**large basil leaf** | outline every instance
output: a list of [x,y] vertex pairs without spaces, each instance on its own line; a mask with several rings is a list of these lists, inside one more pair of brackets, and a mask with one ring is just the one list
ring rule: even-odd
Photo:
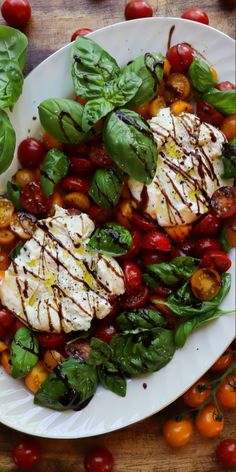
[[165,315],[155,310],[151,309],[141,308],[143,309],[135,309],[131,311],[122,313],[118,316],[117,320],[119,327],[123,332],[126,331],[142,329],[141,330],[147,329],[151,329],[157,327],[166,327],[167,323],[167,319]]
[[69,168],[69,164],[68,159],[64,153],[59,150],[55,149],[51,149],[47,154],[41,167],[40,172],[40,178],[42,189],[45,195],[48,196],[52,194],[54,190],[55,185],[67,174]]
[[88,140],[92,135],[85,133],[82,129],[82,118],[84,109],[82,105],[70,99],[52,99],[45,99],[39,106],[39,113],[40,121],[45,130],[51,135],[63,143],[82,143]]
[[57,366],[49,375],[45,382],[41,386],[35,396],[34,402],[38,405],[60,411],[71,409],[80,410],[89,403],[97,388],[97,375],[96,368],[91,365],[81,363],[77,360],[73,358],[70,358]]
[[8,181],[7,184],[7,195],[9,199],[10,200],[11,200],[16,210],[20,210],[22,207],[20,199],[20,193],[22,188],[23,187],[19,185],[14,183],[15,182]]
[[118,370],[112,362],[107,362],[106,364],[99,366],[97,370],[98,372],[98,378],[103,387],[122,397],[126,397],[126,388],[127,384],[125,376]]
[[12,369],[11,375],[15,378],[23,378],[34,366],[37,362],[39,358],[39,348],[38,341],[31,330],[26,327],[22,327],[16,331],[14,338],[11,345],[10,358]]
[[118,169],[110,168],[105,169],[98,169],[95,173],[92,180],[90,187],[89,192],[90,197],[100,206],[105,209],[110,209],[116,206],[118,203],[120,196],[123,180],[123,173]]
[[202,92],[206,92],[211,88],[215,86],[216,82],[211,71],[209,66],[206,62],[201,59],[195,59],[190,66],[189,71],[189,75],[193,85],[198,91]]
[[163,55],[157,51],[153,53],[147,53],[144,55],[138,57],[134,60],[129,63],[124,69],[124,71],[135,72],[142,81],[141,85],[137,92],[128,105],[132,107],[136,107],[148,102],[153,99],[156,95],[159,86],[162,80],[163,76],[163,68],[164,62]]
[[223,179],[236,178],[236,137],[229,142],[230,143],[225,143],[223,146],[223,154],[222,159],[224,168],[224,172],[221,176]]
[[131,234],[127,228],[116,223],[110,223],[102,228],[98,228],[90,240],[88,246],[95,249],[99,252],[113,256],[120,256],[126,253],[131,248],[132,244],[132,238]]
[[10,107],[16,103],[22,92],[24,78],[20,68],[17,62],[13,61],[5,60],[0,61],[0,108],[5,108]]
[[228,115],[235,114],[236,112],[236,90],[228,90],[222,91],[215,88],[211,88],[208,92],[204,93],[203,98],[203,100],[209,103],[215,107],[218,111],[224,115]]
[[2,110],[0,110],[0,174],[6,171],[10,165],[13,159],[14,152],[16,140],[15,132],[12,126],[7,114]]
[[90,344],[91,348],[91,349],[87,363],[90,364],[94,366],[98,366],[103,364],[111,360],[112,358],[112,350],[109,344],[106,343],[99,339],[100,338],[93,337]]
[[22,32],[17,29],[12,28],[4,25],[0,25],[0,62],[6,59],[10,61],[17,61],[22,71],[26,61],[26,53],[28,42],[27,38]]
[[146,284],[152,287],[156,287],[161,282],[167,285],[174,285],[182,279],[189,279],[194,271],[196,270],[199,265],[200,260],[187,256],[180,256],[173,259],[170,263],[166,263],[152,264],[147,266],[143,275],[143,279]]
[[82,97],[90,99],[98,98],[99,96],[103,96],[103,88],[105,83],[113,79],[119,71],[119,68],[115,59],[108,53],[102,49],[99,45],[89,38],[79,36],[73,44],[72,51],[72,77],[76,94]]
[[107,119],[103,129],[103,136],[104,144],[111,157],[122,170],[132,177],[141,182],[150,184],[155,174],[157,162],[157,148],[151,131],[140,115],[130,110],[122,109],[112,113]]

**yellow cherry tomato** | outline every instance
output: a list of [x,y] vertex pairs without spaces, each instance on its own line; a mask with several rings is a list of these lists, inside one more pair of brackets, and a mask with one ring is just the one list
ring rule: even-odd
[[192,434],[193,430],[192,423],[187,419],[175,420],[177,419],[170,419],[165,422],[163,429],[163,434],[164,438],[169,445],[173,447],[181,447],[185,445],[190,441]]

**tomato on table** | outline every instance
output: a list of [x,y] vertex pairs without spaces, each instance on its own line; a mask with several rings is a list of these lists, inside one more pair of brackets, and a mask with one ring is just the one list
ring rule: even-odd
[[96,327],[95,330],[94,335],[95,337],[100,339],[106,343],[110,344],[110,343],[112,339],[116,334],[116,330],[114,326],[106,321],[102,322],[99,322]]
[[41,333],[37,335],[38,341],[40,346],[44,347],[48,349],[55,349],[59,347],[64,345],[67,339],[67,335],[64,333]]
[[234,187],[229,186],[225,186],[216,190],[213,194],[210,201],[210,205],[212,210],[216,215],[218,217],[223,219],[233,217],[236,213],[236,188]]
[[51,205],[51,199],[46,197],[45,196],[42,191],[40,183],[35,181],[29,183],[21,190],[20,199],[23,208],[28,212],[36,215],[43,214],[47,213]]
[[18,148],[18,154],[17,154],[20,164],[28,169],[34,169],[38,167],[42,162],[45,156],[46,152],[46,150],[43,142],[37,139],[33,138],[25,138],[20,144]]
[[72,35],[71,38],[71,42],[75,41],[78,36],[84,36],[88,34],[93,31],[92,29],[88,28],[79,28],[81,29],[77,29]]
[[31,6],[29,1],[27,0],[4,0],[1,7],[1,12],[3,17],[8,24],[9,25],[13,27],[20,27],[25,25],[30,20],[31,16]]
[[201,266],[204,267],[210,267],[215,269],[221,273],[222,272],[226,272],[231,266],[231,261],[227,253],[221,250],[216,250],[212,249],[214,250],[209,250],[205,252],[204,253],[201,260]]
[[219,435],[223,429],[224,425],[224,419],[222,414],[218,412],[214,405],[209,404],[200,411],[196,418],[195,425],[199,433],[204,437],[209,438],[213,438]]
[[229,347],[219,358],[216,362],[212,365],[211,370],[216,371],[222,371],[227,369],[231,363],[233,359],[233,356],[232,349]]
[[185,43],[181,43],[174,45],[168,49],[166,56],[171,66],[171,72],[185,73],[187,72],[190,66],[194,59],[193,50],[191,46]]
[[185,392],[182,397],[185,403],[189,406],[194,408],[198,407],[203,404],[203,403],[206,399],[210,393],[210,389],[208,386],[209,382],[207,378],[203,377]]
[[196,240],[194,248],[194,255],[197,257],[201,257],[201,255],[205,252],[209,250],[220,250],[220,246],[219,242],[215,239],[211,238],[200,238]]
[[138,265],[130,261],[126,261],[123,266],[124,272],[126,290],[130,293],[131,293],[141,288],[142,282],[142,273]]
[[222,465],[228,468],[234,468],[236,465],[236,439],[232,438],[227,438],[220,442],[220,443],[217,447],[216,451],[216,455],[218,459]]
[[216,126],[220,126],[222,122],[224,119],[223,115],[219,112],[210,104],[201,99],[197,101],[197,115],[200,119],[201,122],[206,122],[212,125]]
[[190,440],[192,436],[193,430],[192,423],[187,419],[184,418],[179,420],[177,419],[171,419],[167,420],[164,424],[163,430],[163,434],[164,438],[169,445],[173,447],[181,447],[187,444]]
[[86,472],[111,472],[113,471],[114,461],[112,454],[107,449],[100,447],[98,447],[93,449],[85,456],[84,461],[84,465]]
[[216,396],[219,403],[220,404],[226,407],[231,408],[235,408],[236,406],[236,374],[231,374],[226,377],[226,378],[220,385]]
[[196,298],[202,301],[208,301],[214,299],[218,293],[221,287],[221,278],[219,274],[215,269],[207,268],[200,268],[193,273],[190,280],[191,289],[193,293]]
[[126,20],[131,20],[139,18],[152,17],[153,15],[153,9],[149,3],[147,1],[143,0],[132,0],[127,3],[127,4],[125,8],[125,16]]
[[27,439],[22,442],[16,445],[13,449],[12,454],[13,460],[17,466],[18,467],[20,468],[29,469],[35,466],[40,462],[41,456],[41,450],[40,446],[36,440],[32,439]]
[[188,9],[181,15],[181,19],[182,18],[193,21],[202,23],[207,25],[209,24],[209,20],[208,16],[205,11],[197,7],[192,7]]
[[210,213],[209,212],[206,216],[202,216],[204,217],[198,222],[196,224],[193,228],[193,233],[195,236],[206,235],[211,235],[215,234],[219,231],[222,222],[220,217],[214,214]]

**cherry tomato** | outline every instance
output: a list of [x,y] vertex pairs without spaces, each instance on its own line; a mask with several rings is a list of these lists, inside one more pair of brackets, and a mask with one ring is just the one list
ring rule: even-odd
[[132,218],[132,222],[134,225],[136,227],[141,230],[145,231],[149,231],[154,230],[157,228],[157,223],[154,221],[144,216],[139,215],[137,212],[133,212]]
[[30,20],[31,14],[31,6],[29,1],[27,0],[4,0],[1,7],[1,12],[3,17],[8,24],[9,25],[13,27],[20,27],[25,25]]
[[98,224],[102,224],[109,220],[110,217],[111,219],[112,214],[112,210],[106,210],[97,205],[93,205],[89,210],[89,215],[91,219],[96,220],[94,221]]
[[55,349],[59,347],[64,345],[67,339],[67,337],[65,333],[59,333],[61,334],[53,333],[42,333],[37,336],[40,346],[44,347],[48,349]]
[[212,300],[218,293],[221,287],[221,278],[219,274],[216,270],[209,268],[200,268],[193,273],[190,280],[191,289],[195,297],[203,301]]
[[45,147],[42,141],[40,141],[34,138],[27,138],[21,142],[18,148],[18,159],[20,163],[22,166],[30,169],[34,169],[38,167],[40,165],[44,158],[46,153]]
[[128,2],[125,8],[125,16],[126,20],[131,20],[139,18],[152,17],[153,15],[153,10],[151,6],[147,1],[139,0],[137,1],[133,0]]
[[7,270],[10,264],[10,259],[8,258],[8,254],[0,245],[0,270],[3,271]]
[[35,173],[33,170],[25,169],[19,169],[13,177],[13,182],[23,187],[24,186],[35,179]]
[[11,201],[5,198],[0,197],[0,228],[5,228],[9,226],[12,217],[15,209]]
[[[91,347],[88,341],[84,340],[77,340],[77,341],[66,343],[65,346],[64,351],[65,349],[65,354],[69,357],[76,357],[80,359],[85,361],[88,359],[91,349]],[[57,352],[55,351],[46,351],[49,352]],[[46,367],[47,365],[47,361],[46,363]],[[45,363],[45,358],[44,361]]]
[[114,326],[111,324],[104,321],[105,322],[100,322],[96,327],[95,329],[94,336],[100,339],[106,343],[110,344],[110,343],[112,339],[116,334],[116,330]]
[[229,218],[235,215],[236,213],[236,188],[234,187],[226,186],[218,189],[214,192],[211,198],[210,205],[212,209],[213,212],[220,218]]
[[50,198],[46,198],[42,191],[41,187],[39,182],[33,181],[28,184],[21,190],[20,199],[23,208],[28,212],[34,214],[42,214],[47,213],[50,207]]
[[124,270],[125,282],[126,290],[130,293],[134,292],[135,291],[141,287],[142,283],[142,274],[140,268],[135,263],[128,261],[124,263]]
[[223,466],[233,468],[236,466],[236,439],[230,438],[228,438],[219,443],[219,444],[216,450],[216,454],[218,459],[221,463]]
[[84,461],[84,465],[86,472],[112,472],[114,464],[114,460],[112,455],[107,449],[103,448],[97,448],[99,447],[92,449],[85,457]]
[[175,419],[171,419],[167,420],[164,424],[163,430],[163,434],[164,438],[169,445],[173,447],[181,447],[185,445],[190,441],[192,435],[193,429],[192,424],[189,420],[183,418],[183,419],[179,420]]
[[221,250],[211,250],[205,251],[202,257],[201,264],[202,267],[210,267],[215,269],[219,271],[220,272],[226,272],[231,266],[231,261],[227,253]]
[[178,73],[174,72],[169,75],[166,81],[164,91],[164,98],[167,104],[173,104],[173,102],[176,102],[184,99],[187,98],[190,92],[190,83],[187,77],[182,73]]
[[12,231],[20,238],[24,240],[30,239],[35,229],[36,219],[33,215],[21,211],[14,214],[11,221],[10,226],[11,231]]
[[220,245],[218,241],[212,238],[200,238],[196,240],[194,250],[194,254],[196,257],[200,257],[205,251],[212,250],[218,250],[220,249]]
[[218,412],[215,406],[214,406],[210,404],[205,407],[200,412],[196,418],[196,420],[195,424],[198,431],[202,436],[207,438],[211,438],[215,437],[219,435],[223,429],[224,425],[224,420],[223,415]]
[[87,193],[89,189],[89,185],[88,181],[80,177],[66,176],[68,177],[65,177],[61,180],[60,185],[64,190],[71,192],[78,192]]
[[114,163],[105,149],[103,145],[102,145],[96,144],[98,145],[92,145],[91,150],[90,148],[89,156],[92,162],[98,167],[105,168],[110,166],[114,164]]
[[209,213],[201,219],[193,228],[193,234],[197,236],[204,235],[211,235],[216,234],[219,230],[221,226],[221,219],[217,216],[215,214]]
[[197,114],[200,119],[201,122],[206,122],[212,125],[216,126],[220,126],[224,118],[222,114],[221,114],[210,104],[200,99],[197,103]]
[[71,42],[75,41],[78,36],[84,36],[90,33],[91,31],[92,33],[92,29],[88,28],[79,28],[81,29],[77,29],[72,35],[71,38]]
[[227,90],[232,90],[236,89],[236,86],[232,83],[228,81],[223,81],[225,82],[218,83],[215,87],[220,90],[222,91]]
[[63,151],[68,155],[71,157],[86,158],[88,158],[90,149],[88,145],[84,143],[80,143],[76,144],[63,144]]
[[146,251],[142,251],[141,256],[143,262],[145,266],[148,265],[161,263],[166,261],[166,254],[162,253],[164,252],[160,252],[149,250],[144,250]]
[[88,175],[94,168],[94,166],[92,162],[88,159],[76,157],[71,157],[69,161],[70,165],[70,171],[72,174],[81,175]]
[[226,378],[221,384],[218,390],[217,389],[217,394],[216,396],[219,403],[224,406],[230,408],[235,408],[236,406],[236,376],[235,374],[231,374],[226,377]]
[[137,230],[133,230],[132,232],[131,230],[132,240],[132,245],[128,252],[124,255],[120,257],[119,256],[119,260],[131,260],[137,255],[140,250],[142,241],[142,238],[140,232]]
[[199,8],[196,7],[192,7],[188,9],[181,15],[182,18],[193,21],[202,23],[207,25],[209,24],[209,20],[208,16],[205,11],[204,11]]
[[141,308],[145,306],[148,301],[149,297],[149,290],[145,287],[142,286],[138,292],[132,295],[127,293],[122,296],[120,300],[120,301],[122,308],[126,309],[130,309]]
[[236,114],[235,114],[225,117],[221,124],[220,130],[221,128],[221,130],[225,135],[228,141],[230,141],[236,137]]
[[41,456],[41,449],[39,445],[35,440],[31,439],[26,439],[26,440],[16,445],[13,449],[12,453],[13,459],[16,465],[20,468],[29,469],[35,466],[40,462]]
[[208,381],[209,380],[203,377],[197,382],[188,390],[184,393],[182,398],[187,405],[194,408],[199,407],[205,401],[208,396],[210,392],[209,388],[207,388]]
[[183,43],[179,43],[179,44],[174,45],[168,49],[167,54],[166,56],[171,66],[171,71],[174,72],[184,73],[187,72],[194,58],[193,54],[193,50],[192,47],[187,44]]
[[165,234],[159,231],[151,231],[145,235],[142,242],[142,247],[145,249],[159,250],[162,251],[167,252],[171,251],[172,247],[172,243],[169,237],[165,235]]
[[219,358],[213,365],[211,368],[211,370],[216,371],[221,371],[226,370],[231,363],[233,359],[233,355],[232,350],[231,348],[228,348]]
[[12,232],[6,229],[0,229],[0,245],[6,246],[14,244],[13,245],[14,247],[15,236]]

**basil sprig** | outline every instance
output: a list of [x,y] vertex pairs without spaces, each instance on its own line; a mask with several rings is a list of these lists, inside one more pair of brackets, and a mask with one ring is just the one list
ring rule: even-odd
[[11,345],[10,358],[12,369],[11,375],[15,378],[23,378],[34,366],[38,362],[39,356],[39,348],[38,341],[36,337],[30,329],[26,327],[23,327],[17,330]]
[[6,171],[10,165],[13,159],[14,152],[16,140],[16,135],[8,116],[4,110],[0,110],[0,174]]
[[93,235],[90,240],[88,244],[89,248],[95,249],[99,252],[113,256],[120,256],[128,252],[132,245],[132,236],[129,230],[123,226],[116,223],[109,223],[102,228],[98,228]]
[[55,185],[67,174],[69,168],[69,164],[68,159],[65,154],[61,151],[56,149],[51,149],[47,154],[44,160],[43,164],[40,169],[40,180],[42,189],[44,193],[47,197],[53,193]]
[[192,274],[197,268],[199,265],[200,260],[187,256],[179,256],[174,259],[169,263],[150,264],[146,267],[143,275],[143,279],[146,284],[152,287],[158,286],[160,282],[164,283],[166,285],[173,285],[177,283],[183,279],[185,280],[190,278]]
[[118,169],[110,168],[105,169],[98,169],[95,173],[92,180],[89,191],[88,193],[95,203],[105,209],[110,209],[116,206],[118,203],[120,196],[123,180],[123,173]]
[[223,154],[222,158],[224,169],[223,174],[221,174],[222,179],[227,179],[232,178],[236,179],[236,138],[233,138],[229,143],[225,143],[223,146]]
[[210,89],[215,86],[216,82],[211,71],[209,66],[206,62],[201,59],[195,59],[190,66],[189,70],[189,74],[191,81],[193,85],[198,91],[202,92],[206,92]]
[[22,207],[20,199],[20,194],[22,187],[22,186],[10,181],[8,181],[7,184],[7,195],[9,199],[10,200],[11,200],[16,210],[20,210]]
[[221,113],[224,115],[228,115],[235,114],[236,112],[236,90],[228,90],[222,91],[215,88],[212,88],[203,94],[203,100],[209,103],[213,106]]

